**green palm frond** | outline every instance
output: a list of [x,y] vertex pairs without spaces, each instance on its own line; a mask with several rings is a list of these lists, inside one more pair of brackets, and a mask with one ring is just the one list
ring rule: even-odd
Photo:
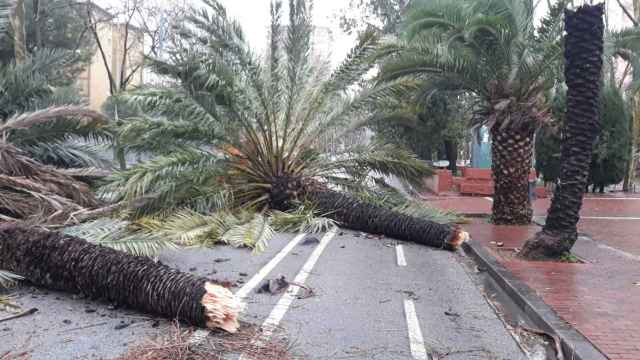
[[226,211],[219,211],[210,215],[204,215],[192,210],[187,209],[179,211],[165,219],[159,229],[162,234],[174,239],[180,243],[188,245],[194,245],[211,246],[222,241],[223,235],[233,228],[242,224],[242,219]]
[[370,171],[377,175],[388,176],[397,176],[404,180],[409,181],[412,185],[423,186],[423,179],[433,174],[433,170],[423,161],[419,159],[411,152],[397,145],[391,144],[383,144],[374,142],[370,144],[354,147],[350,153],[344,154],[344,159],[339,159],[332,161],[325,165],[325,171],[333,172],[338,171],[344,171],[351,173],[368,174]]
[[136,223],[115,219],[110,219],[106,218],[84,223],[76,226],[65,228],[64,233],[82,238],[90,242],[136,255],[150,256],[154,256],[164,249],[168,249],[175,248],[175,244],[168,238],[162,236],[162,234],[151,231],[160,225],[152,220],[142,220]]
[[66,140],[68,141],[54,142],[23,143],[19,146],[33,159],[42,163],[52,165],[61,168],[85,168],[90,167],[95,168],[108,169],[112,166],[111,159],[107,156],[109,148],[105,145],[88,143],[81,140]]
[[403,204],[395,207],[394,210],[398,212],[418,218],[424,219],[444,224],[456,223],[457,224],[467,223],[468,220],[454,211],[450,210],[444,210],[434,207],[428,205],[422,201],[416,200],[408,200]]
[[236,247],[241,247],[243,246],[253,248],[255,253],[264,251],[268,245],[268,243],[273,237],[274,231],[268,218],[261,214],[255,214],[251,220],[241,225],[234,226],[222,236],[222,241]]
[[2,0],[0,3],[0,34],[5,32],[9,26],[10,20],[10,16],[14,6],[14,1],[6,0]]
[[311,207],[303,206],[288,212],[274,211],[270,214],[271,224],[275,231],[305,233],[319,233],[326,232],[335,227],[337,227],[337,223],[333,220],[318,212]]

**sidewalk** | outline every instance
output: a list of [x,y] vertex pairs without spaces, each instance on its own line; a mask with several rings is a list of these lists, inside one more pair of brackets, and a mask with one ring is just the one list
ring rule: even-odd
[[[526,262],[514,257],[514,249],[519,248],[540,229],[538,225],[524,226],[495,226],[482,219],[474,219],[472,223],[465,226],[473,241],[483,245],[500,263],[531,288],[563,319],[570,324],[590,341],[602,352],[611,359],[640,359],[640,268],[640,202],[640,198],[626,198],[618,196],[590,196],[585,199],[579,230],[582,234],[572,251],[585,263],[573,263]],[[490,213],[491,203],[489,198],[464,198],[432,199],[428,203],[439,207],[477,215]],[[536,216],[545,216],[550,199],[537,200],[534,207]],[[502,248],[496,245],[504,242]]]

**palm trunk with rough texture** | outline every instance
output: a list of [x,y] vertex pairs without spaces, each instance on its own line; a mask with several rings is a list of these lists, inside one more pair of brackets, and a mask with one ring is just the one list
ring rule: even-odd
[[26,61],[27,53],[26,45],[25,14],[24,0],[17,0],[16,2],[14,14],[12,15],[11,20],[12,25],[14,34],[14,42],[15,62],[20,65]]
[[492,142],[492,170],[494,182],[494,197],[492,213],[492,223],[499,225],[520,225],[529,224],[532,219],[532,210],[528,187],[528,178],[531,168],[534,140],[533,142],[534,127],[525,126],[522,130],[509,128],[501,129],[499,125],[494,125],[491,130]]
[[605,7],[601,4],[596,6],[585,5],[574,11],[566,10],[565,15],[565,28],[567,33],[565,47],[565,74],[567,86],[567,109],[564,134],[566,134],[561,147],[561,167],[560,182],[554,194],[543,230],[525,244],[520,254],[529,259],[550,259],[557,258],[570,251],[577,239],[577,225],[585,188],[588,182],[589,169],[594,145],[600,133],[599,112],[599,105],[602,72],[603,38],[604,27],[602,16]]
[[83,294],[92,298],[98,298],[143,311],[185,321],[194,325],[210,328],[220,328],[233,333],[238,329],[237,315],[241,308],[241,304],[230,291],[203,278],[176,270],[145,257],[134,256],[105,247],[89,243],[84,240],[57,232],[52,232],[39,228],[13,224],[0,225],[0,268],[19,274],[35,285],[51,289]]
[[348,195],[329,190],[314,190],[306,193],[306,199],[312,202],[321,213],[326,213],[328,217],[337,221],[344,227],[373,234],[381,234],[395,239],[407,241],[448,250],[456,250],[468,237],[467,233],[456,227],[449,225],[445,225],[399,213],[395,211],[375,205],[363,202]]
[[[632,191],[636,172],[636,164],[635,155],[638,150],[638,139],[640,136],[640,94],[635,93],[632,98],[633,118],[629,125],[629,129],[631,134],[631,155],[627,167],[627,172],[624,179],[623,186],[623,191]],[[633,10],[636,21],[640,18],[640,0],[633,0]],[[640,80],[640,69],[635,65],[632,71],[633,77],[633,81],[636,82]]]

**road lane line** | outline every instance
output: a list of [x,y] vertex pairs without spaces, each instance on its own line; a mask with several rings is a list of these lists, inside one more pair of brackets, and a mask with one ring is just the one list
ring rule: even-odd
[[413,301],[409,299],[404,299],[404,307],[407,324],[412,357],[417,360],[430,360],[425,346],[416,311]]
[[[253,341],[253,346],[259,346],[268,340],[275,330],[295,299],[301,287],[294,285],[290,285],[286,292],[285,292],[261,326],[261,336]],[[326,233],[305,263],[300,271],[292,282],[302,285],[304,285],[309,275],[325,249],[336,234],[337,229],[334,229]],[[249,360],[252,358],[248,355],[242,354],[238,360]]]
[[[268,275],[291,251],[306,235],[305,233],[301,233],[296,236],[282,249],[245,284],[235,293],[236,298],[240,301],[244,300],[251,292],[255,288],[265,279]],[[200,329],[195,331],[188,341],[192,344],[198,344],[203,342],[211,331],[209,330]]]
[[244,300],[254,288],[256,288],[266,277],[284,258],[294,247],[300,243],[300,242],[306,235],[305,233],[301,233],[293,238],[285,247],[243,286],[235,294],[239,300]]
[[398,244],[399,245],[396,245],[397,265],[401,267],[403,267],[407,266],[407,264],[405,256],[402,245]]

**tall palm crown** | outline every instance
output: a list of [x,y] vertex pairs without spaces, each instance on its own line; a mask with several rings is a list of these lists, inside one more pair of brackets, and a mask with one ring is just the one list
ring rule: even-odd
[[[287,216],[309,218],[295,210],[301,203],[312,202],[315,207],[322,202],[312,199],[317,192],[339,190],[359,193],[367,190],[372,184],[384,184],[383,176],[394,175],[417,185],[431,170],[411,153],[396,146],[378,143],[353,145],[340,141],[366,124],[368,103],[389,94],[387,88],[365,89],[356,93],[353,86],[372,68],[371,58],[380,39],[373,31],[365,33],[343,63],[331,72],[327,63],[313,60],[311,7],[302,0],[290,0],[288,25],[282,25],[282,2],[272,2],[268,57],[264,63],[250,50],[238,23],[228,18],[225,10],[217,1],[208,0],[204,9],[192,11],[179,30],[180,38],[168,60],[150,60],[156,71],[169,79],[167,87],[141,90],[128,95],[128,100],[149,115],[127,121],[121,132],[123,142],[129,148],[161,155],[151,161],[115,175],[102,192],[110,200],[130,204],[135,215],[171,216],[164,223],[162,231],[180,235],[182,240],[227,240],[234,243],[259,244],[270,235],[269,225],[275,225],[283,219],[266,219],[263,211],[294,211]],[[230,217],[232,225],[244,224],[242,230],[228,235]],[[338,144],[339,152],[328,151],[330,141]],[[321,207],[317,210],[326,215],[334,210]]]
[[472,126],[487,125],[491,130],[495,195],[493,219],[497,223],[528,223],[531,219],[531,209],[527,194],[527,177],[531,164],[534,130],[549,117],[544,93],[552,87],[561,54],[560,39],[561,32],[560,11],[551,11],[544,23],[544,31],[535,31],[532,19],[534,9],[526,1],[514,0],[438,0],[416,2],[409,12],[404,38],[382,46],[379,56],[387,58],[379,76],[380,83],[422,80],[419,96],[426,97],[436,91],[465,93],[472,94],[477,99]]

